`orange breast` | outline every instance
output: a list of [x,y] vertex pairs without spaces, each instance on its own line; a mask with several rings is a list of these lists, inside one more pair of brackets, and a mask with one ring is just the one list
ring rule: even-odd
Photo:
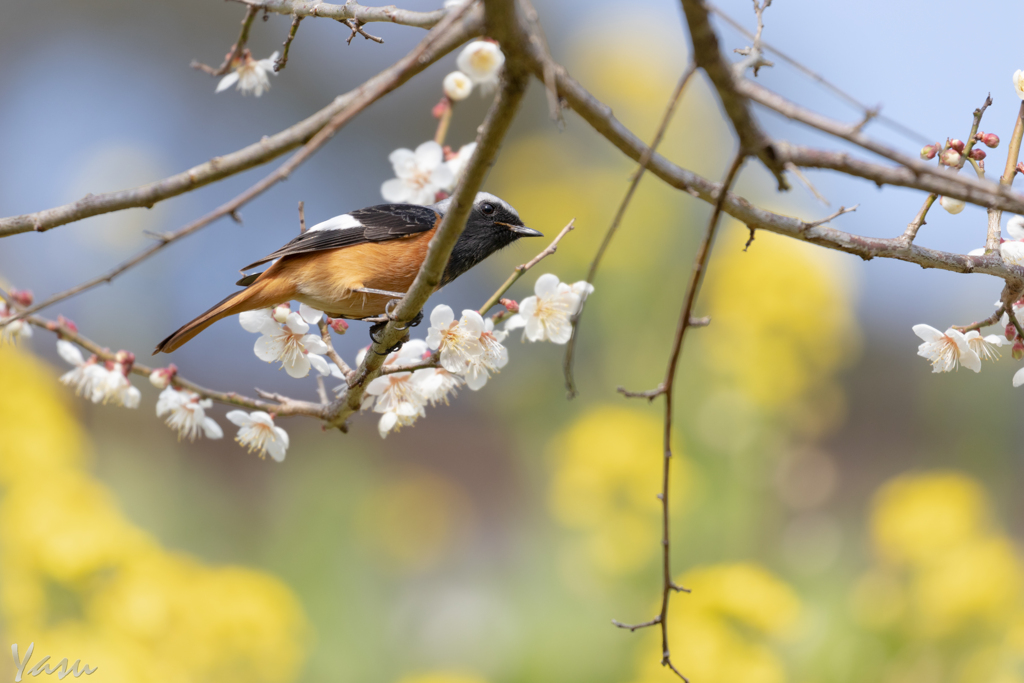
[[296,292],[295,299],[336,317],[361,318],[383,314],[387,303],[392,297],[351,291],[360,288],[377,289],[400,293],[406,292],[413,282],[426,255],[428,245],[435,231],[431,230],[405,238],[377,243],[368,243],[338,249],[286,257],[280,262],[281,274],[293,283]]

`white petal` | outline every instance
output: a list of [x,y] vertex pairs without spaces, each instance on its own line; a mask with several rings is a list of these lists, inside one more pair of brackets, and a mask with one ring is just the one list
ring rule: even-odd
[[381,187],[381,193],[384,200],[393,203],[407,203],[412,197],[414,192],[412,187],[402,179],[396,178],[385,181]]
[[918,337],[927,342],[932,342],[941,340],[945,335],[938,330],[928,325],[923,324],[913,325],[912,330]]
[[267,440],[265,447],[268,454],[277,462],[282,462],[285,458],[288,445],[287,436],[283,429],[274,427],[276,438]]
[[240,313],[238,317],[241,325],[246,332],[257,333],[262,331],[267,322],[272,322],[272,309],[266,308]]
[[323,355],[327,353],[329,348],[320,337],[312,334],[303,337],[301,343],[307,352],[312,354]]
[[237,71],[232,71],[232,72],[224,76],[220,81],[214,93],[218,93],[229,88],[237,82],[239,78],[239,75]]
[[466,385],[473,391],[477,391],[485,386],[489,377],[487,370],[481,365],[473,363],[464,375],[466,381]]
[[430,184],[446,191],[450,191],[454,189],[455,181],[455,174],[449,166],[443,164],[438,166],[431,172],[429,180]]
[[229,421],[240,427],[245,427],[251,425],[254,421],[250,415],[244,411],[240,410],[233,410],[228,412],[225,416]]
[[298,354],[291,358],[291,363],[283,362],[282,365],[288,375],[294,378],[302,378],[308,375],[310,370],[311,365],[308,354]]
[[1008,220],[1006,228],[1008,234],[1016,240],[1024,240],[1024,216],[1018,215],[1014,215]]
[[323,317],[323,311],[318,310],[309,306],[304,303],[300,303],[299,312],[300,317],[306,322],[311,325],[317,325]]
[[454,320],[454,313],[450,306],[440,304],[434,308],[430,315],[430,322],[432,327],[440,329],[447,329]]
[[1024,384],[1024,368],[1022,368],[1013,375],[1012,382],[1013,387],[1019,387]]
[[978,373],[981,369],[981,361],[979,356],[974,350],[967,347],[965,352],[963,349],[960,356],[960,364]]
[[1024,266],[1024,242],[1012,241],[1005,241],[1000,246],[1000,253],[1005,262],[1013,265]]
[[263,335],[255,342],[254,349],[255,355],[261,360],[268,362],[275,362],[281,355],[284,347],[280,336],[275,336]]
[[60,356],[68,363],[74,366],[78,366],[83,365],[85,361],[83,356],[77,345],[62,339],[57,341],[57,349]]
[[462,316],[460,320],[460,325],[468,332],[474,336],[478,337],[484,330],[484,322],[478,311],[467,309],[462,311]]
[[547,332],[549,340],[556,344],[565,344],[570,340],[572,333],[572,326],[567,317],[558,316],[548,319],[547,324]]
[[257,423],[272,427],[274,426],[273,418],[265,411],[254,411],[249,414],[249,417],[252,423]]
[[440,166],[443,160],[443,151],[441,145],[431,139],[418,146],[415,151],[415,162],[418,168],[422,171],[430,171]]
[[323,376],[327,376],[331,374],[330,368],[326,360],[324,360],[322,356],[311,353],[306,356],[308,361],[312,366],[315,369]]
[[967,253],[968,256],[984,256],[986,252],[986,248],[978,248],[973,250],[972,250]]
[[288,316],[285,326],[294,334],[303,334],[307,333],[310,327],[297,312],[291,312]]
[[396,414],[392,412],[383,414],[378,424],[378,430],[381,438],[385,438],[388,434],[395,426],[397,424],[398,418]]
[[521,314],[516,313],[512,315],[505,323],[505,330],[508,331],[514,330],[526,326],[526,318]]
[[220,426],[210,417],[204,417],[201,426],[207,439],[219,439],[223,437],[223,432]]
[[556,275],[548,273],[541,276],[536,280],[534,291],[537,296],[541,298],[555,294],[560,283],[559,279]]
[[412,178],[417,173],[415,152],[406,148],[401,148],[392,152],[388,158],[392,165],[399,179],[405,179]]

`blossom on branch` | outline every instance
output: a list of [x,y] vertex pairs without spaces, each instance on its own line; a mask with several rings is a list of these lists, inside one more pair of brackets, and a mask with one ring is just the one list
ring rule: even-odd
[[944,333],[928,325],[920,324],[912,327],[915,334],[925,342],[919,346],[918,355],[930,360],[935,373],[953,371],[961,365],[980,373],[981,361],[977,352],[971,348],[963,333],[951,328]]
[[998,351],[999,347],[1011,344],[1005,337],[997,335],[991,335],[983,336],[976,330],[971,330],[964,335],[966,341],[970,349],[976,353],[981,360],[998,360],[1002,354]]
[[444,156],[442,146],[432,140],[420,144],[415,151],[404,148],[397,149],[389,155],[389,160],[392,164],[397,177],[384,182],[381,187],[381,192],[384,199],[389,202],[428,205],[437,201],[437,193],[451,189],[454,181],[454,176],[451,170],[444,162]]
[[[29,339],[32,335],[32,328],[23,318],[9,323],[0,328],[0,344],[7,342],[14,344],[23,339]],[[4,301],[0,300],[0,321],[12,315],[12,312]]]
[[1010,240],[1012,241],[1006,241],[1000,244],[1000,253],[1005,263],[1012,265],[1024,266],[1024,242]]
[[[318,335],[307,334],[311,325],[298,313],[290,312],[284,324],[279,324],[271,318],[266,322],[262,322],[262,318],[254,317],[242,322],[243,327],[259,322],[262,335],[255,345],[254,350],[257,357],[267,362],[281,361],[282,366],[291,377],[300,378],[307,376],[311,366],[324,376],[330,375],[329,365],[323,357],[328,351],[328,347]],[[316,309],[307,309],[307,317],[311,317],[310,312]]]
[[524,327],[523,339],[531,341],[551,341],[557,344],[566,344],[572,336],[571,318],[578,312],[583,299],[593,292],[593,286],[585,281],[580,281],[572,285],[560,282],[557,276],[550,274],[543,274],[535,283],[535,296],[525,298],[519,304],[519,312],[509,318],[504,329],[508,331]]
[[375,398],[374,412],[383,414],[378,424],[378,430],[382,438],[386,438],[388,433],[399,430],[402,426],[411,426],[418,417],[425,416],[424,407],[428,399],[421,386],[426,377],[416,372],[398,372],[376,377],[366,388],[366,395]]
[[451,101],[459,101],[463,100],[471,94],[473,87],[473,82],[467,75],[460,71],[453,71],[446,76],[443,81],[443,92]]
[[464,310],[459,322],[454,321],[454,313],[449,306],[442,304],[435,307],[430,316],[431,326],[428,330],[426,342],[430,349],[439,350],[441,366],[452,373],[461,374],[465,371],[468,363],[482,355],[485,350],[479,339],[485,328],[483,318],[474,310]]
[[939,201],[940,205],[948,212],[955,215],[963,211],[966,205],[964,201],[944,196],[942,196]]
[[481,90],[484,95],[491,93],[497,86],[500,73],[505,61],[505,57],[499,46],[493,42],[485,39],[472,42],[463,49],[456,61],[459,70],[469,77]]
[[219,93],[237,83],[237,90],[244,95],[252,93],[257,97],[261,96],[265,90],[269,90],[271,86],[268,74],[275,74],[274,65],[278,57],[278,52],[274,52],[269,58],[255,61],[247,48],[239,58],[236,63],[233,71],[222,78],[214,92]]
[[494,321],[488,317],[484,322],[484,328],[479,337],[479,342],[484,350],[482,354],[469,360],[463,374],[467,385],[471,390],[476,391],[484,387],[491,374],[499,372],[508,362],[508,350],[502,343],[509,333],[501,330],[494,330]]
[[1019,97],[1024,101],[1024,70],[1016,70],[1013,75],[1013,81],[1015,89]]
[[168,416],[165,423],[177,432],[179,441],[183,436],[194,442],[201,432],[209,439],[220,439],[223,435],[222,428],[211,418],[206,416],[205,411],[212,407],[212,400],[208,398],[204,399],[194,392],[169,386],[160,393],[156,407],[156,417]]
[[76,396],[81,396],[94,402],[98,402],[94,397],[94,387],[104,382],[107,371],[105,367],[97,363],[95,358],[86,361],[78,347],[72,343],[65,340],[57,340],[57,346],[58,354],[68,363],[75,368],[58,378],[61,383],[74,389]]
[[241,410],[235,410],[227,413],[226,418],[239,427],[235,440],[250,452],[257,451],[260,458],[264,458],[268,452],[275,461],[280,462],[284,460],[289,443],[289,438],[286,431],[276,426],[271,415],[263,411],[255,411],[248,413]]

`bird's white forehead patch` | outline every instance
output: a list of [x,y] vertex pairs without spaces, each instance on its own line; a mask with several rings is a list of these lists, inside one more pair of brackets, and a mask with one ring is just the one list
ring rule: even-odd
[[326,230],[339,230],[363,227],[361,222],[349,214],[341,214],[308,228],[307,232]]
[[500,198],[490,193],[484,192],[478,192],[475,198],[474,203],[475,206],[485,202],[495,203],[500,205],[513,214],[518,218],[519,216],[517,211],[506,202]]

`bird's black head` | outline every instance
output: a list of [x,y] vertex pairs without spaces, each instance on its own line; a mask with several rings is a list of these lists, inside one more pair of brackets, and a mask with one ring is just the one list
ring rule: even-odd
[[[465,230],[459,238],[454,247],[442,280],[442,286],[453,280],[495,252],[522,237],[543,235],[538,231],[525,227],[517,212],[508,203],[489,193],[480,192],[476,196]],[[433,207],[443,215],[447,210],[451,200],[447,198]]]

